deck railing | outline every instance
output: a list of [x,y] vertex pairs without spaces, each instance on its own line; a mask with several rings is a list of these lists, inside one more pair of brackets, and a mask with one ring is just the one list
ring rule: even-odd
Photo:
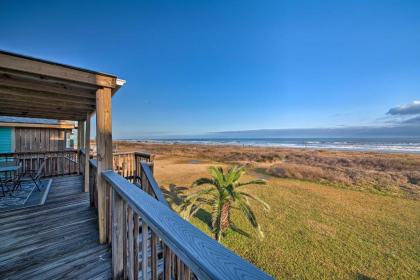
[[272,279],[268,275],[227,249],[180,217],[168,207],[113,171],[104,171],[101,176],[109,183],[110,194],[107,205],[108,214],[112,219],[109,237],[112,245],[113,273],[114,279],[219,279]]
[[[137,187],[142,189],[150,195],[154,197],[161,202],[167,205],[167,203],[162,192],[153,176],[154,158],[151,154],[139,152],[127,152],[125,153],[113,153],[113,170],[130,182],[136,185]],[[91,204],[97,208],[97,199],[96,180],[97,164],[96,159],[92,158],[90,161],[90,166],[89,173],[90,177],[89,184],[91,192]],[[81,152],[81,158],[85,157],[83,149]]]
[[0,153],[0,163],[3,164],[15,164],[23,166],[18,172],[25,172],[29,170],[37,170],[41,166],[44,161],[46,162],[45,167],[43,172],[43,176],[47,177],[54,176],[58,176],[75,174],[79,173],[79,154],[77,150],[62,150],[60,151],[30,152]]
[[141,175],[141,168],[140,163],[147,163],[152,171],[153,173],[153,162],[154,158],[151,154],[139,152],[117,152],[113,154],[113,170],[128,180],[133,183],[139,179]]
[[[132,166],[141,167],[130,172],[118,169],[116,173],[110,170],[102,173],[103,178],[109,183],[105,192],[106,198],[105,217],[107,217],[106,230],[112,249],[114,279],[248,279],[272,279],[268,275],[224,247],[184,220],[169,208],[154,177],[148,161],[144,159],[133,165],[129,163],[125,165],[130,171]],[[91,202],[94,207],[98,208],[98,195],[96,187],[97,161],[93,158],[90,162],[90,184]],[[140,170],[140,176],[135,176],[138,172]],[[128,180],[122,176],[126,175]]]

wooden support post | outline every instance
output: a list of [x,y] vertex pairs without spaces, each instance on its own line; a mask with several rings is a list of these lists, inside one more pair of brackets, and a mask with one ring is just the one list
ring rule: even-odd
[[110,192],[109,189],[110,187],[102,177],[102,172],[108,170],[112,170],[112,126],[111,103],[111,88],[103,88],[96,91],[96,124],[97,164],[97,177],[98,207],[99,238],[99,242],[103,244],[110,240],[110,236],[108,236],[107,231],[110,222],[108,218],[110,212],[109,209],[109,196]]
[[83,121],[79,121],[80,127],[79,132],[80,130],[80,149],[84,149],[85,143],[85,122]]
[[84,190],[85,192],[89,192],[89,188],[90,184],[89,180],[90,178],[89,170],[90,170],[89,164],[90,156],[90,122],[91,118],[89,113],[87,116],[85,127],[85,146],[84,144],[85,149],[85,153],[84,172]]
[[81,134],[80,129],[81,131],[81,121],[78,121],[77,124],[77,150],[80,150]]
[[123,200],[115,191],[112,196],[112,232],[113,230],[112,239],[112,263],[113,279],[123,279],[124,273],[124,266],[123,262],[124,256],[124,248],[123,243],[124,235],[126,231],[125,227],[123,226],[124,222],[124,209],[125,205]]
[[[85,148],[85,123],[86,122],[82,121],[78,123],[82,124],[81,125],[80,130],[80,147],[79,151]],[[83,174],[84,174],[84,163],[86,162],[80,162],[79,165],[79,172]]]

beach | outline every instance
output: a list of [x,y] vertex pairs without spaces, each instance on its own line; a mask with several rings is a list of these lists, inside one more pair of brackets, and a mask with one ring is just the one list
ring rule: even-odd
[[[219,144],[163,143],[132,141],[113,141],[119,151],[143,151],[155,154],[156,158],[157,177],[161,182],[163,186],[179,182],[178,178],[171,176],[171,170],[175,169],[179,172],[194,174],[195,169],[201,176],[210,165],[218,165],[227,166],[236,164],[246,166],[248,171],[258,177],[264,177],[269,176],[277,178],[285,178],[309,181],[327,185],[407,198],[420,199],[420,154],[347,151],[314,149],[247,146]],[[182,163],[184,168],[177,168]]]

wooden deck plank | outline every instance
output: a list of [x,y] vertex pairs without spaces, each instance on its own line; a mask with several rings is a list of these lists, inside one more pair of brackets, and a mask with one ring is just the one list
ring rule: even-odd
[[109,246],[98,244],[97,215],[93,209],[89,207],[89,195],[83,192],[83,178],[79,176],[55,177],[45,205],[0,213],[0,279],[111,279],[111,256]]

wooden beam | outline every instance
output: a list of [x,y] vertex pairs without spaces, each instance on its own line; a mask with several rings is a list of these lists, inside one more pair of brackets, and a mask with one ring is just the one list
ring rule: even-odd
[[19,56],[0,52],[0,67],[8,69],[52,77],[94,85],[112,88],[116,88],[116,77],[114,77],[86,70],[79,69],[72,67],[54,63]]
[[24,111],[6,108],[0,107],[0,115],[5,116],[23,117],[38,118],[54,119],[63,120],[84,120],[86,116],[84,113],[83,115],[77,114],[70,114],[72,115],[66,114],[55,113],[53,112],[49,113],[36,111]]
[[62,95],[55,93],[44,92],[18,88],[3,86],[0,83],[0,92],[5,95],[12,96],[19,96],[27,98],[31,98],[34,97],[40,99],[45,99],[46,101],[50,100],[61,101],[79,104],[95,105],[95,100],[93,96],[89,97],[74,97]]
[[86,118],[85,129],[85,158],[84,169],[85,167],[84,176],[84,190],[85,192],[89,192],[89,180],[90,176],[89,172],[90,168],[89,169],[90,151],[90,125],[91,117],[89,113]]
[[75,81],[70,81],[52,77],[36,74],[18,71],[11,69],[2,68],[0,64],[0,75],[11,75],[20,79],[31,82],[44,82],[48,84],[54,84],[60,86],[69,86],[73,87],[77,89],[81,89],[95,91],[98,89],[98,85],[93,85],[82,83]]
[[53,112],[51,111],[68,114],[81,113],[87,114],[85,113],[91,113],[93,110],[89,108],[74,108],[62,107],[61,104],[50,105],[31,103],[27,102],[23,103],[18,103],[10,101],[6,101],[0,98],[0,105],[12,109],[19,109],[23,111],[29,111],[34,110],[51,112]]
[[37,80],[39,81],[19,78],[18,76],[12,74],[0,73],[0,85],[17,88],[19,88],[37,91],[54,93],[69,96],[76,97],[91,97],[95,95],[95,90],[90,89],[78,88],[68,85],[65,83],[47,83],[41,79]]
[[0,104],[0,111],[5,111],[27,113],[40,113],[63,115],[79,115],[83,117],[84,120],[85,116],[88,111],[84,110],[70,110],[66,111],[58,110],[53,107],[47,108],[43,108],[31,107],[26,104],[21,106],[17,105],[9,105],[1,103]]
[[[95,109],[95,105],[91,105],[78,103],[68,102],[48,99],[46,98],[40,98],[33,96],[30,97],[31,104],[34,104],[35,106],[42,105],[48,106],[52,106],[71,109],[85,109],[90,111],[94,111]],[[0,89],[0,102],[12,102],[16,104],[28,103],[28,98],[26,97],[11,95],[2,93]]]
[[72,129],[75,127],[74,124],[64,124],[66,123],[60,124],[41,124],[35,123],[37,124],[31,123],[24,123],[4,122],[0,122],[0,127],[18,127],[37,128],[46,128],[65,129]]
[[[62,103],[67,106],[71,106],[78,107],[76,106],[90,107],[94,107],[96,103],[92,101],[96,101],[95,98],[90,98],[86,100],[87,102],[81,102],[80,103],[80,98],[76,97],[70,99],[66,98],[62,98],[53,93],[50,95],[37,95],[34,91],[22,93],[22,91],[14,91],[13,88],[5,88],[5,91],[0,90],[1,94],[0,98],[7,100],[15,100],[19,101],[23,99],[27,101],[28,99],[28,93],[30,93],[30,97],[34,102],[38,103],[42,102],[44,104],[53,103],[58,101]],[[82,98],[81,100],[85,100]]]
[[110,206],[107,202],[107,193],[109,193],[109,186],[103,178],[102,176],[102,172],[108,170],[112,170],[112,124],[111,101],[111,88],[102,88],[97,91],[96,96],[96,132],[97,154],[97,178],[98,204],[99,237],[99,242],[102,244],[106,243],[110,238],[107,234],[107,226],[110,221],[107,221],[107,206]]

